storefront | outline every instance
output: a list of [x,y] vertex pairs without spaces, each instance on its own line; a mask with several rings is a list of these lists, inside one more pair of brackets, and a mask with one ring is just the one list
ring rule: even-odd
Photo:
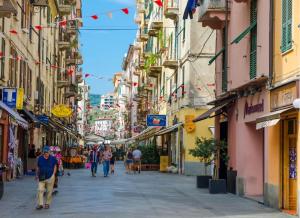
[[299,131],[299,111],[292,106],[294,100],[299,97],[297,90],[298,82],[293,82],[270,91],[270,113],[257,119],[257,129],[265,129],[266,146],[265,153],[266,158],[265,175],[265,188],[264,203],[270,206],[288,211],[293,214],[297,213],[298,196],[297,173],[298,164],[297,161],[297,154],[299,151],[299,143],[298,139]]

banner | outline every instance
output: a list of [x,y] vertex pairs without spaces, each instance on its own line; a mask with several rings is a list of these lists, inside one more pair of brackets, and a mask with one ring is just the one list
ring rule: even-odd
[[51,111],[54,116],[61,118],[68,117],[72,115],[72,109],[69,107],[65,105],[61,104],[59,105],[57,105],[53,107]]
[[18,110],[22,110],[23,108],[24,91],[24,89],[22,88],[18,88],[17,93],[16,108]]

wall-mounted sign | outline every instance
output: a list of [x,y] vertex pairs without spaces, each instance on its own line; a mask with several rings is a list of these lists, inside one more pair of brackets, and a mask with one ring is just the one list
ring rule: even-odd
[[16,108],[16,109],[21,110],[23,109],[24,91],[24,89],[22,88],[18,88],[17,93]]
[[13,88],[3,88],[2,91],[2,97],[3,95],[2,99],[3,103],[4,103],[11,108],[16,108],[17,93],[17,89]]
[[261,103],[254,104],[254,105],[250,104],[249,105],[247,101],[245,102],[244,115],[244,119],[246,115],[249,115],[254,113],[263,112],[264,110],[264,100],[262,100]]
[[153,126],[154,127],[165,127],[166,125],[166,115],[147,115],[147,126],[149,127]]
[[53,115],[55,115],[57,117],[61,118],[68,117],[72,115],[72,109],[69,107],[65,105],[61,104],[59,105],[57,105],[53,107],[51,111]]
[[271,91],[270,97],[271,103],[270,101],[271,106],[271,110],[274,110],[283,107],[287,106],[292,105],[293,102],[297,97],[296,83],[292,83],[290,84],[289,84]]
[[189,133],[194,132],[196,128],[196,126],[194,122],[192,121],[196,118],[195,117],[194,115],[185,115],[185,120],[184,127],[188,134]]
[[49,117],[45,115],[37,115],[37,119],[42,123],[47,124],[49,123]]

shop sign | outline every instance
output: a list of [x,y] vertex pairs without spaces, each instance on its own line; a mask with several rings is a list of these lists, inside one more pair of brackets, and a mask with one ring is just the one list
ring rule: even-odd
[[187,132],[190,133],[195,131],[196,127],[195,123],[192,121],[196,118],[195,117],[194,115],[185,115],[185,120],[184,127]]
[[17,93],[16,108],[16,109],[21,110],[23,109],[23,105],[24,93],[24,89],[22,88],[18,88]]
[[55,116],[60,118],[69,117],[72,115],[72,109],[69,107],[65,105],[61,104],[59,105],[57,105],[53,107],[51,111],[54,116],[55,114]]
[[16,108],[17,93],[17,89],[15,88],[3,88],[2,91],[2,97],[3,95],[2,99],[3,103],[4,103],[11,108]]
[[274,110],[283,107],[291,105],[293,102],[297,97],[296,83],[292,83],[292,84],[287,85],[276,89],[272,91],[271,92],[270,98],[271,102],[271,110]]
[[166,115],[147,115],[147,126],[149,127],[153,126],[154,127],[165,127],[166,125]]
[[258,103],[254,105],[251,104],[250,106],[246,100],[245,104],[244,113],[244,119],[246,115],[249,115],[253,113],[263,112],[264,110],[264,101],[263,99],[261,103]]
[[49,122],[49,117],[45,115],[37,115],[37,119],[41,122],[45,124],[48,124]]

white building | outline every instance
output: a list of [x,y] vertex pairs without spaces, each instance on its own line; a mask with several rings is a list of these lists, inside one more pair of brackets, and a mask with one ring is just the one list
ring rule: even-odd
[[107,111],[108,110],[115,108],[115,97],[113,93],[109,93],[105,95],[101,95],[100,106],[101,110]]
[[81,99],[82,100],[78,101],[77,114],[77,128],[80,135],[85,136],[85,135],[87,128],[87,104],[89,91],[89,87],[84,80],[83,82],[79,84],[78,89],[79,87],[79,93],[81,97]]

